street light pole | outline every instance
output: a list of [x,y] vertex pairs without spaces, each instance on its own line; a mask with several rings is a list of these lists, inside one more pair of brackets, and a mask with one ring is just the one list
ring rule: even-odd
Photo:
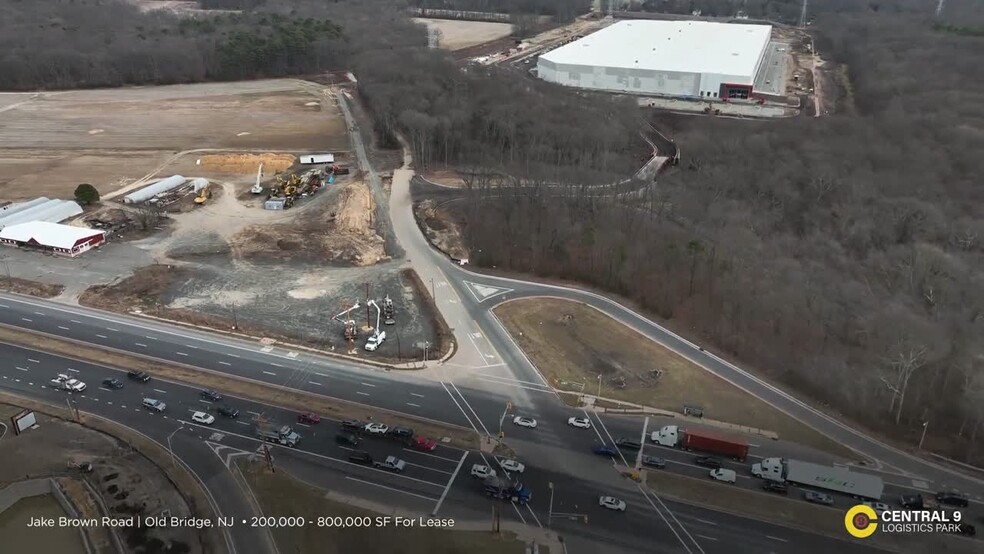
[[554,495],[554,486],[553,482],[549,482],[548,486],[550,490],[550,498],[548,512],[548,527],[550,527],[552,518],[552,510]]
[[599,373],[598,378],[598,392],[597,396],[600,397],[601,393],[602,381],[603,375]]
[[925,438],[927,429],[928,429],[928,425],[929,421],[927,419],[927,421],[923,423],[923,430],[919,443],[918,449],[921,450],[923,446],[923,442]]
[[172,462],[172,466],[176,466],[175,460],[171,443],[171,440],[174,435],[184,427],[180,426],[174,430],[167,438],[168,449],[170,454],[170,457]]
[[501,445],[502,435],[503,437],[502,427],[504,419],[509,411],[511,410],[512,406],[511,402],[507,402],[503,413],[501,417],[499,422],[498,437],[499,444]]

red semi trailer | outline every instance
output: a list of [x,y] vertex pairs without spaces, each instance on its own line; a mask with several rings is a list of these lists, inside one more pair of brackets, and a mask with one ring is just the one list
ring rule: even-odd
[[743,462],[748,456],[748,444],[745,440],[715,432],[698,429],[683,429],[675,425],[671,425],[652,432],[651,437],[652,442],[665,446],[677,447],[687,450],[695,450],[730,457]]

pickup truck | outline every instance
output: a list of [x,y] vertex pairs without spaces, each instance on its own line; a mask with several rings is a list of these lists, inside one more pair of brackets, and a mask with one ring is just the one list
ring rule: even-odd
[[374,462],[373,466],[380,469],[384,469],[401,473],[405,468],[406,462],[393,456],[388,456],[383,462]]

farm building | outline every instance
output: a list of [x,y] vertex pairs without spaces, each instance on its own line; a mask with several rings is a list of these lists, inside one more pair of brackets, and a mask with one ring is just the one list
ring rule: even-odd
[[40,221],[33,221],[6,226],[0,232],[0,243],[11,246],[40,249],[52,252],[59,255],[74,257],[104,242],[105,236],[104,231]]
[[27,202],[8,204],[0,208],[0,229],[21,223],[33,221],[41,221],[53,223],[58,223],[65,220],[83,213],[82,208],[75,201],[55,200],[42,197]]
[[760,68],[771,37],[771,26],[693,21],[632,20],[619,22],[540,56],[537,65],[538,76],[547,81],[567,86],[616,92],[691,98],[726,99],[742,99],[751,97],[756,75]]

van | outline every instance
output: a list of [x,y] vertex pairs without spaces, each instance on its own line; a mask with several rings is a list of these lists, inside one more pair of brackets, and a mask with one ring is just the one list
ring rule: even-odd
[[710,471],[709,475],[712,479],[724,482],[731,483],[736,483],[736,473],[734,470],[726,469],[715,469]]
[[352,433],[345,432],[341,432],[337,434],[335,439],[338,444],[346,446],[357,447],[360,441],[358,436]]
[[164,412],[166,408],[166,404],[162,401],[150,398],[144,398],[142,402],[143,406],[148,409],[159,412]]

